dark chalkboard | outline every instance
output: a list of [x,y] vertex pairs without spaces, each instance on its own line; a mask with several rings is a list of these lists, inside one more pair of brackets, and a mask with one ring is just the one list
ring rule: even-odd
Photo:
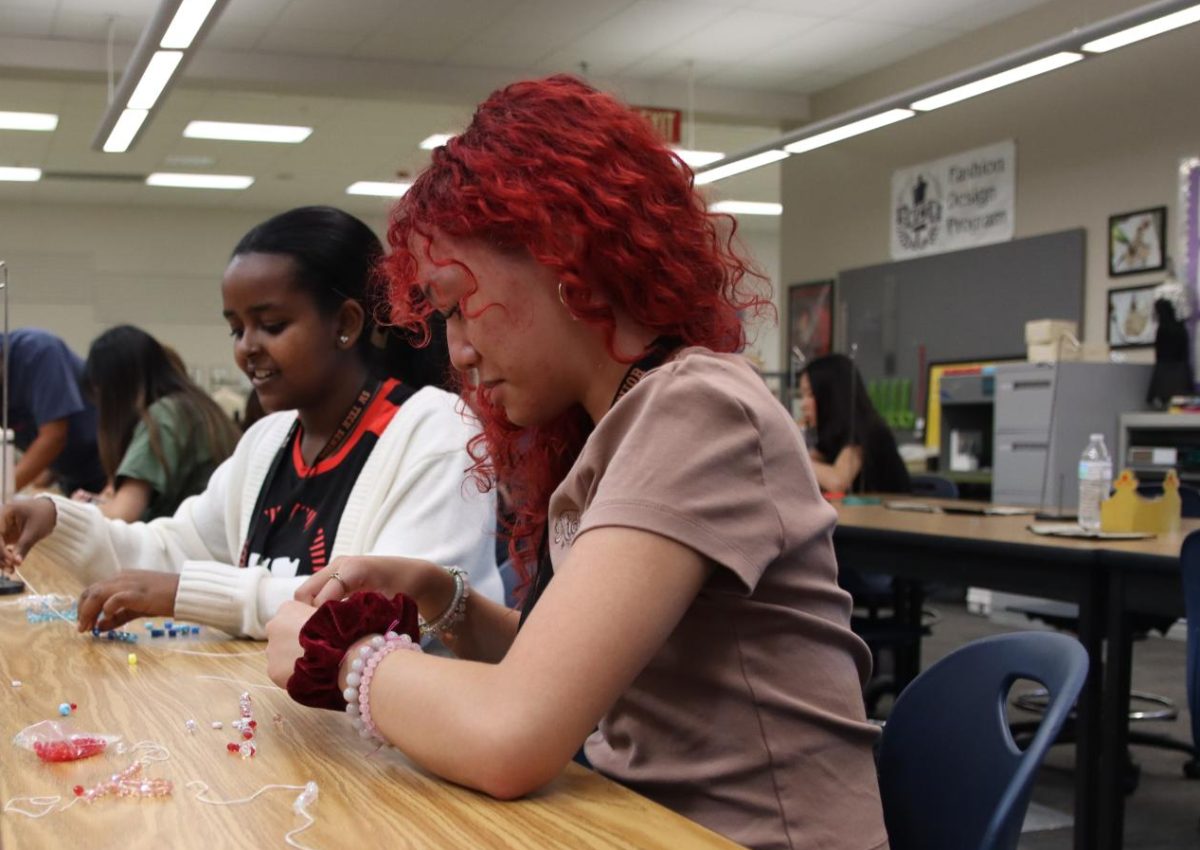
[[1045,318],[1073,320],[1082,328],[1085,269],[1085,230],[1077,229],[943,254],[843,271],[838,278],[839,311],[844,318],[844,338],[839,341],[839,349],[849,352],[851,343],[857,343],[856,361],[865,378],[899,377],[912,379],[914,403],[920,401],[918,389],[924,380],[919,361],[920,345],[925,347],[925,363],[1013,357],[1025,352],[1024,327],[1027,320]]

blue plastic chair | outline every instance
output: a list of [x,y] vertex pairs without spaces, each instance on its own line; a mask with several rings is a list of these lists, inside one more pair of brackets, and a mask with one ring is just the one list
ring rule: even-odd
[[[1193,532],[1186,538],[1181,550],[1180,565],[1187,625],[1186,679],[1188,704],[1190,712],[1194,752],[1200,755],[1200,532]],[[1185,767],[1185,774],[1194,777],[1200,777],[1200,756],[1195,756]]]
[[[1022,632],[984,638],[960,648],[926,670],[900,695],[884,728],[879,754],[879,777],[885,817],[892,850],[1015,850],[1037,770],[1084,685],[1088,668],[1087,652],[1075,638],[1050,632]],[[1032,679],[1044,685],[1052,695],[1040,727],[1024,753],[1014,743],[1006,721],[1005,701],[1016,679]]]

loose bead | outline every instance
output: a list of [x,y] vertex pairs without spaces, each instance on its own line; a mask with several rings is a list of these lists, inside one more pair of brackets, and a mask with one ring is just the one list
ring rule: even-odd
[[223,723],[219,721],[213,721],[211,724],[211,728],[218,730],[223,729]]
[[58,706],[58,711],[61,716],[68,716],[71,712],[71,705],[67,703],[63,703]]
[[227,750],[230,752],[238,752],[239,748],[239,744],[231,742],[227,744]]
[[84,786],[79,785],[75,785],[73,788],[73,792],[77,797],[82,796],[85,792]]
[[242,734],[243,739],[248,740],[252,739],[254,737],[254,733],[249,730],[245,730]]
[[194,734],[197,728],[197,722],[193,719],[188,719],[185,723],[185,727],[190,734]]
[[18,688],[22,687],[22,681],[15,679],[11,681],[11,686],[14,688]]
[[253,743],[246,741],[241,744],[238,749],[243,758],[253,757],[256,753],[256,749]]
[[131,666],[137,666],[138,660],[136,653],[128,653],[128,664]]

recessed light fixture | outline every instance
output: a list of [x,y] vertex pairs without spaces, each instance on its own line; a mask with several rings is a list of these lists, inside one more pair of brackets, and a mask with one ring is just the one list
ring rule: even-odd
[[386,197],[401,197],[411,187],[411,183],[376,181],[357,181],[346,188],[346,194]]
[[21,167],[6,167],[0,166],[0,181],[23,182],[35,182],[41,179],[42,173],[41,169],[37,168]]
[[1083,50],[1090,53],[1102,53],[1200,21],[1200,4],[1085,43],[1081,46]]
[[682,159],[684,163],[694,168],[710,164],[718,161],[724,158],[725,154],[721,152],[681,149],[677,148],[672,151]]
[[194,188],[232,190],[239,190],[246,189],[254,183],[253,176],[184,173],[164,172],[156,172],[147,176],[145,185],[161,187]]
[[790,153],[797,154],[809,151],[886,126],[911,118],[915,113],[909,109],[897,108],[858,120],[833,129],[804,138],[785,146],[784,150]]
[[146,109],[125,109],[118,118],[103,146],[103,152],[125,152],[129,147],[149,114]]
[[429,136],[419,143],[419,148],[426,150],[430,150],[443,145],[452,138],[455,134],[434,134]]
[[1040,75],[1077,62],[1084,58],[1082,54],[1070,51],[1063,51],[983,78],[913,102],[912,108],[922,112],[936,109],[974,97],[978,95]]
[[708,208],[710,212],[723,213],[735,215],[755,215],[778,216],[782,214],[783,206],[779,203],[727,200],[710,204]]
[[182,0],[159,44],[160,48],[183,50],[189,48],[197,33],[209,15],[216,0]]
[[698,185],[703,185],[746,171],[751,170],[786,158],[790,155],[785,150],[770,150],[731,162],[699,173],[695,176],[694,183]]
[[153,107],[167,85],[183,57],[183,52],[160,50],[155,53],[148,64],[138,84],[127,101],[127,108],[148,110]]
[[198,121],[192,121],[184,128],[183,136],[190,138],[277,143],[301,143],[311,135],[314,128],[303,126],[211,121]]
[[0,130],[14,130],[47,132],[55,130],[58,124],[58,115],[54,114],[23,112],[0,111]]

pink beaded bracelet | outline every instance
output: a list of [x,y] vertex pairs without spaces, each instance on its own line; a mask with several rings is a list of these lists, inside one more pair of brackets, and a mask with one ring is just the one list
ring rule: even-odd
[[377,635],[358,649],[358,656],[352,660],[350,672],[347,676],[347,686],[342,695],[347,700],[346,711],[361,738],[374,738],[386,744],[371,717],[370,702],[370,687],[379,663],[391,652],[401,649],[421,651],[420,645],[416,643],[406,634],[402,635],[390,631],[382,636]]

